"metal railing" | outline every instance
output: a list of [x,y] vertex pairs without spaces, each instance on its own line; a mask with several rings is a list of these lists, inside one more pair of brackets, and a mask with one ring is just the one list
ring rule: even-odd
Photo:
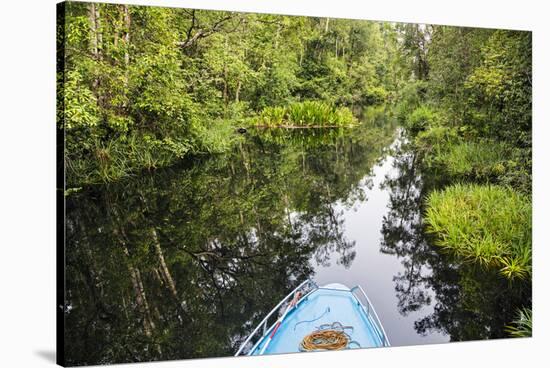
[[373,322],[376,331],[380,338],[382,342],[383,346],[390,346],[390,343],[388,339],[384,329],[381,323],[374,307],[371,302],[366,293],[360,285],[358,285],[349,290],[353,293],[358,290],[362,293],[361,294],[365,299],[367,303],[360,303],[363,307],[367,315]]
[[251,342],[252,339],[261,329],[262,333],[259,339],[253,346],[249,352],[253,352],[264,336],[271,330],[272,326],[268,329],[268,324],[269,318],[279,311],[282,305],[288,302],[294,298],[297,292],[305,289],[306,291],[310,287],[312,288],[309,291],[299,299],[296,305],[300,304],[304,300],[306,300],[308,295],[318,288],[318,286],[313,280],[309,279],[303,282],[299,285],[292,291],[274,307],[258,325],[254,330],[248,337],[241,345],[235,355],[239,357],[247,345]]

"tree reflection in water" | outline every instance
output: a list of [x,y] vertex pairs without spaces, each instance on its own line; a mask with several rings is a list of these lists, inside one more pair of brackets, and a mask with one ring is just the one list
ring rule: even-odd
[[390,200],[388,212],[383,221],[381,252],[401,258],[404,270],[394,277],[399,313],[406,315],[432,303],[435,312],[415,322],[415,328],[417,332],[424,335],[431,332],[437,332],[449,335],[451,341],[460,341],[508,337],[503,328],[514,318],[517,307],[523,305],[523,300],[531,300],[531,288],[528,282],[517,281],[510,283],[494,271],[478,267],[474,264],[459,262],[450,255],[442,252],[433,245],[435,241],[426,234],[421,218],[423,207],[423,200],[429,191],[444,185],[446,178],[433,169],[421,168],[416,154],[412,152],[405,137],[402,144],[394,147],[394,173],[386,177],[383,187],[390,192]]
[[68,365],[94,364],[233,355],[240,343],[271,308],[298,283],[312,275],[311,258],[323,264],[332,252],[340,253],[339,263],[349,265],[355,257],[354,242],[345,238],[341,213],[336,212],[334,203],[352,203],[365,195],[359,183],[371,170],[392,138],[391,134],[370,126],[368,132],[350,135],[342,131],[318,132],[302,132],[283,135],[264,133],[253,134],[230,154],[189,161],[177,167],[143,175],[121,183],[88,188],[67,198],[65,346]]

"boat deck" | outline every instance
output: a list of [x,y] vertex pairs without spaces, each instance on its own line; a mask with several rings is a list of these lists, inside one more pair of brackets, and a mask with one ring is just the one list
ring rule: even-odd
[[[348,289],[320,288],[307,296],[307,299],[299,303],[286,317],[263,354],[270,354],[299,352],[300,343],[305,336],[316,330],[318,326],[335,322],[339,322],[344,326],[354,326],[353,330],[347,328],[345,332],[362,348],[383,346],[383,342],[375,329],[374,324],[356,298]],[[269,333],[264,337],[250,353],[250,355],[258,355],[268,338]]]

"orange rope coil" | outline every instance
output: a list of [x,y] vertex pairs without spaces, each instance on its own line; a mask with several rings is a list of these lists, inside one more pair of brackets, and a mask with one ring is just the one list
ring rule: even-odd
[[313,332],[305,336],[300,344],[300,351],[307,351],[330,350],[341,350],[353,346],[360,347],[360,344],[356,341],[352,340],[349,334],[344,331],[348,330],[353,334],[354,326],[343,326],[340,322],[336,321],[330,324],[323,324],[320,326]]
[[344,349],[348,346],[350,339],[348,335],[342,331],[340,331],[329,329],[324,330],[316,331],[305,336],[302,341],[300,345],[300,350],[304,351],[325,350],[340,350]]

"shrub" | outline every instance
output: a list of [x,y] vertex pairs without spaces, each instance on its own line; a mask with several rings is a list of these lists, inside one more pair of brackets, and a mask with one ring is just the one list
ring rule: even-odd
[[283,107],[266,107],[260,115],[260,119],[262,123],[269,126],[274,125],[281,125],[286,114],[286,109]]
[[397,99],[396,112],[397,117],[400,123],[404,124],[411,112],[421,105],[424,102],[427,88],[427,83],[424,81],[417,81],[413,83],[407,83],[403,89],[401,90]]
[[413,135],[417,135],[419,132],[423,131],[436,124],[439,119],[438,114],[428,106],[420,106],[413,111],[408,117],[405,123],[406,126]]
[[456,128],[451,128],[444,126],[433,126],[423,131],[419,132],[414,141],[415,145],[419,150],[433,152],[437,157],[444,152],[448,151],[448,149],[459,141],[459,137]]
[[527,277],[531,272],[531,202],[527,197],[507,187],[488,185],[468,185],[458,184],[447,188],[442,191],[435,191],[430,194],[427,200],[427,209],[425,215],[427,230],[437,236],[437,244],[468,260],[473,260],[483,265],[499,267],[502,274],[510,279]]
[[364,102],[369,105],[380,104],[384,102],[388,97],[388,92],[382,87],[369,87],[364,96]]

